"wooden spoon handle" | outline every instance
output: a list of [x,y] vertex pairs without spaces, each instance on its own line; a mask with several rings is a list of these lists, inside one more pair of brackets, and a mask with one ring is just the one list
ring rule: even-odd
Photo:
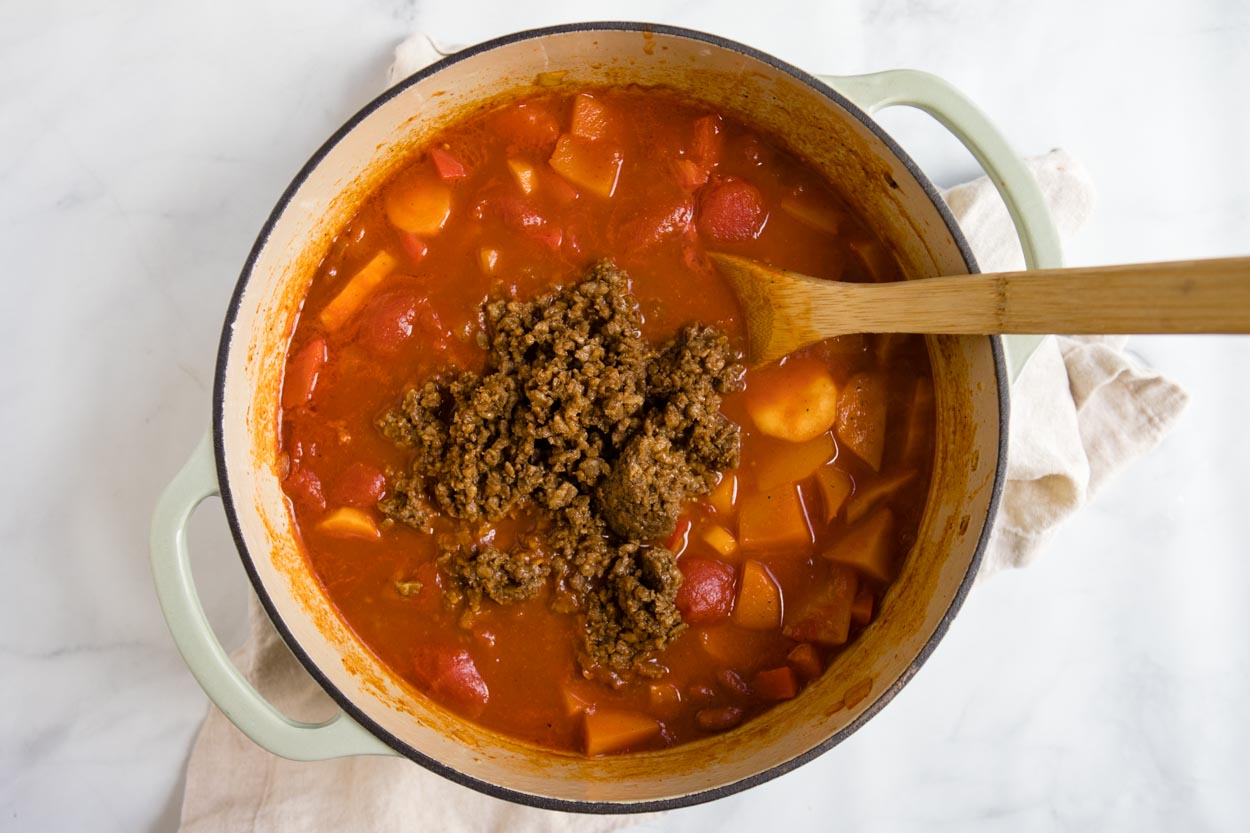
[[935,278],[884,284],[842,284],[836,305],[813,311],[813,326],[821,328],[816,316],[840,319],[837,330],[846,331],[846,323],[853,319],[861,331],[967,334],[1120,333],[1250,333],[1250,257],[999,273]]

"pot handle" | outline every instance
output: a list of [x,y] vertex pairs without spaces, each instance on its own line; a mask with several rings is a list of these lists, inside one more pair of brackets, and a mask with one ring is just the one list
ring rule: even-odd
[[316,724],[295,721],[282,714],[256,691],[232,662],[212,630],[198,598],[192,574],[186,538],[186,525],[195,508],[208,497],[220,494],[215,467],[211,437],[206,433],[188,460],[159,498],[153,515],[150,542],[150,553],[158,600],[179,652],[208,697],[246,736],[270,752],[289,759],[306,761],[364,754],[397,754],[342,712],[324,723]]
[[[1021,244],[1027,269],[1055,268],[1063,266],[1062,249],[1057,231],[1036,181],[992,122],[962,93],[943,79],[929,73],[913,70],[893,70],[854,76],[817,76],[869,114],[893,106],[910,106],[927,113],[953,134],[971,153],[988,175],[1007,207]],[[1003,336],[1010,376],[1014,382],[1027,360],[1045,336],[1039,335]]]

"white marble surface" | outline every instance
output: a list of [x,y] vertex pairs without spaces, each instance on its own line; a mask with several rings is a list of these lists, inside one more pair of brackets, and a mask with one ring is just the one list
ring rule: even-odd
[[[937,71],[972,95],[1026,154],[1064,145],[1088,165],[1102,195],[1095,217],[1068,255],[1075,264],[1250,252],[1250,7],[1235,0],[927,2],[634,2],[441,3],[219,2],[200,6],[133,0],[98,5],[47,1],[0,4],[0,434],[6,438],[0,485],[0,830],[174,830],[187,751],[206,701],[176,655],[154,602],[146,560],[146,531],[151,504],[208,423],[211,371],[220,323],[238,269],[274,201],[313,148],[380,88],[392,46],[415,26],[453,42],[472,42],[520,28],[579,19],[648,19],[700,28],[750,43],[811,70],[846,73],[906,65]],[[797,772],[740,796],[654,821],[654,830],[755,830],[792,821],[794,829],[1195,831],[1250,829],[1250,439],[1250,338],[1141,338],[1134,351],[1187,384],[1194,400],[1175,434],[1064,528],[1036,568],[998,578],[975,593],[933,659],[894,703],[843,746]],[[190,528],[205,605],[229,644],[240,640],[247,587],[217,506],[208,505]],[[973,174],[971,159],[920,114],[892,113],[882,119],[941,185]]]

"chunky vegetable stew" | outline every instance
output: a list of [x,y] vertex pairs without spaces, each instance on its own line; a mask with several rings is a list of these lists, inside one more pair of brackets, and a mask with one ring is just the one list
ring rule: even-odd
[[912,336],[857,336],[828,340],[765,367],[742,368],[743,327],[732,291],[707,261],[707,251],[733,252],[833,280],[897,280],[893,258],[816,173],[760,132],[663,91],[623,88],[547,94],[513,101],[448,128],[368,200],[339,235],[313,278],[290,345],[281,395],[282,480],[309,563],[344,620],[394,673],[443,707],[493,729],[540,745],[594,755],[664,747],[723,732],[800,693],[875,616],[916,535],[930,477],[934,421],[933,386],[924,342]]

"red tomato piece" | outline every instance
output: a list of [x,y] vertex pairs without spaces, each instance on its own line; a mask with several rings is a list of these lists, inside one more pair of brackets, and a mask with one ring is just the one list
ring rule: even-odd
[[323,337],[317,337],[305,344],[288,362],[283,382],[281,402],[283,408],[290,409],[304,405],[310,400],[320,373],[328,358],[327,344]]
[[412,264],[415,265],[421,262],[428,252],[428,246],[425,241],[413,233],[400,231],[398,234],[402,248]]
[[412,336],[420,305],[429,303],[410,292],[398,291],[383,294],[373,299],[362,312],[359,321],[358,338],[360,343],[373,353],[392,356]]
[[385,495],[386,483],[383,473],[374,467],[364,463],[357,462],[352,464],[337,478],[333,480],[328,491],[331,499],[336,503],[365,508],[374,506]]
[[692,223],[694,212],[693,199],[687,198],[653,210],[649,209],[637,217],[623,224],[617,236],[619,247],[628,250],[644,248],[660,242],[666,238],[685,233]]
[[492,216],[497,218],[506,226],[520,232],[554,250],[558,250],[563,238],[563,231],[541,214],[532,203],[520,197],[509,194],[497,194],[488,197],[479,202],[474,213],[480,218]]
[[470,717],[478,716],[489,700],[489,689],[468,651],[440,646],[426,646],[418,650],[414,664],[416,678],[433,695],[441,701],[453,706],[457,711]]
[[669,537],[666,542],[665,547],[675,555],[679,555],[685,548],[687,544],[689,532],[692,526],[692,521],[688,518],[679,518],[673,533]]
[[505,108],[491,118],[491,125],[495,132],[517,147],[528,149],[547,149],[554,144],[560,132],[560,124],[555,115],[544,104],[530,103]]
[[444,180],[452,180],[465,177],[467,172],[462,162],[449,152],[438,148],[429,150],[429,156],[439,176]]
[[326,506],[326,501],[322,491],[320,480],[314,472],[306,468],[294,466],[283,481],[283,488],[294,503],[302,508],[320,511],[324,510]]
[[761,193],[751,184],[735,178],[727,178],[704,187],[700,193],[697,225],[701,233],[717,241],[745,241],[757,238],[762,231],[768,218]]
[[684,579],[674,602],[688,623],[705,622],[727,617],[732,609],[735,592],[733,567],[723,562],[704,559],[688,558],[678,562]]

